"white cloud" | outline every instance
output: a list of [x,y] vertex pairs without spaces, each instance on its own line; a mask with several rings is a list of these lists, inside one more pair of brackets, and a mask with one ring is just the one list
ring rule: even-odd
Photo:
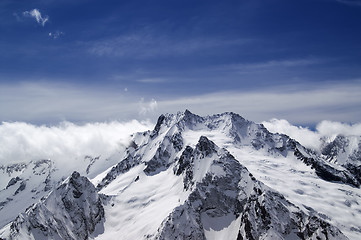
[[[55,126],[37,126],[22,122],[3,122],[0,126],[0,164],[8,164],[20,162],[28,162],[32,160],[50,159],[65,167],[67,163],[76,160],[83,160],[85,155],[90,155],[94,157],[101,155],[104,159],[130,143],[130,134],[140,131],[146,131],[154,126],[148,122],[140,122],[135,120],[127,122],[119,122],[115,121],[111,122],[94,123],[90,123],[83,125],[78,125],[68,122],[63,122]],[[80,164],[85,164],[81,161]]]
[[302,144],[303,146],[314,149],[319,149],[321,145],[320,136],[320,134],[309,129],[301,126],[295,126],[291,124],[286,120],[282,119],[272,119],[269,121],[263,121],[262,124],[271,132],[276,133],[280,133],[285,134],[296,140]]
[[361,136],[361,123],[357,123],[353,124],[343,123],[332,121],[327,121],[325,120],[318,124],[316,128],[318,133],[319,133],[323,136],[324,136],[328,137],[332,139],[336,136],[340,134],[347,136]]
[[42,17],[42,16],[39,10],[38,9],[34,9],[32,10],[23,12],[24,17],[25,16],[34,18],[37,22],[38,23],[43,26],[45,25],[45,24],[49,19],[49,17],[48,16]]
[[277,133],[282,133],[287,135],[296,140],[306,147],[316,150],[320,150],[322,143],[321,139],[332,140],[338,135],[351,136],[361,136],[361,123],[350,124],[333,121],[329,121],[325,120],[317,124],[315,132],[309,129],[301,126],[295,126],[291,124],[286,120],[282,119],[271,119],[270,121],[266,121],[262,122],[267,129],[272,132]]
[[49,32],[48,36],[49,34],[49,38],[50,37],[54,39],[56,39],[62,36],[63,34],[64,36],[64,33],[60,31],[56,31],[54,32]]
[[142,115],[146,115],[146,114],[154,112],[157,108],[158,106],[157,101],[154,99],[150,99],[152,100],[148,102],[144,102],[144,99],[142,98],[139,104],[140,106],[139,114]]

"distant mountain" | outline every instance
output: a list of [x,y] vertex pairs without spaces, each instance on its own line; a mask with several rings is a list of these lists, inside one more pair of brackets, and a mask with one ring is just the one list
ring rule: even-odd
[[[152,131],[135,133],[125,152],[118,155],[119,159],[113,166],[89,180],[76,172],[62,182],[65,176],[55,175],[51,161],[44,161],[43,174],[36,175],[30,171],[37,164],[16,166],[8,178],[8,183],[0,193],[1,208],[3,227],[0,231],[0,237],[13,239],[195,239],[358,239],[361,235],[361,199],[358,151],[342,140],[326,141],[321,154],[306,148],[286,135],[270,133],[263,125],[249,121],[234,113],[226,113],[203,117],[194,114],[187,110],[179,113],[161,115]],[[16,196],[27,189],[29,181],[33,184],[30,191],[33,200],[15,201]],[[104,159],[90,158],[83,174],[88,174],[95,162],[99,167]],[[17,204],[21,206],[15,215],[6,213],[5,209],[16,209]],[[34,197],[36,191],[41,192],[42,199]],[[345,148],[350,154],[342,154]],[[352,163],[356,170],[348,165]]]
[[361,136],[349,136],[339,135],[332,141],[327,141],[327,139],[323,139],[324,143],[321,151],[328,161],[335,163],[342,166],[347,169],[351,173],[352,173],[359,183],[361,182]]

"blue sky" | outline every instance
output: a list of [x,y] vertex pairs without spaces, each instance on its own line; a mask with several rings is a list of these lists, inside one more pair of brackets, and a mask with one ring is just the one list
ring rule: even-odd
[[229,111],[234,111],[251,120],[260,121],[276,118],[285,118],[293,123],[311,126],[322,120],[329,120],[355,123],[360,121],[361,102],[361,0],[294,0],[182,1],[160,1],[32,0],[1,0],[0,8],[0,121],[24,121],[39,124],[53,124],[64,120],[78,122],[141,119],[149,118],[154,121],[160,113],[189,109],[199,114],[208,114]]

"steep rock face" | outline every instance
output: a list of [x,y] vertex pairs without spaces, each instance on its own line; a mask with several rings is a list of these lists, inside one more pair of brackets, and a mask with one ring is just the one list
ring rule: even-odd
[[186,148],[175,170],[176,174],[183,176],[185,188],[192,191],[185,203],[176,208],[164,221],[159,229],[155,239],[221,239],[225,237],[231,239],[347,239],[338,229],[315,216],[309,216],[285,199],[282,195],[273,191],[259,182],[230,154],[226,150],[221,149],[205,137],[201,137],[195,149]]
[[103,220],[104,214],[101,198],[97,193],[95,188],[86,177],[82,177],[79,173],[74,172],[69,179],[58,187],[52,192],[47,197],[31,207],[24,213],[19,215],[10,226],[10,239],[88,239],[90,234],[95,230],[97,224]]

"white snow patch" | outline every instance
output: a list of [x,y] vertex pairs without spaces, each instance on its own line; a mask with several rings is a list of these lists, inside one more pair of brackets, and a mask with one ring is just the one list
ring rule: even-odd
[[[116,195],[105,208],[105,217],[106,221],[104,225],[105,233],[96,237],[96,239],[139,239],[149,235],[154,235],[162,222],[172,211],[176,207],[184,203],[190,192],[184,192],[183,187],[183,181],[182,177],[174,175],[172,168],[152,176],[145,175],[142,170],[145,165],[141,165],[128,172],[123,174],[102,190],[102,193]],[[140,179],[136,181],[132,177],[136,175],[136,171]]]
[[206,137],[212,141],[218,146],[222,148],[222,147],[226,147],[234,145],[232,144],[234,140],[228,136],[227,136],[223,133],[219,131],[200,130],[196,131],[190,130],[186,130],[182,135],[184,140],[184,144],[187,146],[188,145],[194,148],[195,146],[198,142],[201,136],[205,136]]
[[204,233],[206,237],[207,240],[231,239],[237,239],[239,228],[241,221],[241,217],[237,218],[237,220],[235,214],[230,214],[220,217],[211,217],[206,214],[208,213],[202,213],[201,218],[202,224],[204,228]]

